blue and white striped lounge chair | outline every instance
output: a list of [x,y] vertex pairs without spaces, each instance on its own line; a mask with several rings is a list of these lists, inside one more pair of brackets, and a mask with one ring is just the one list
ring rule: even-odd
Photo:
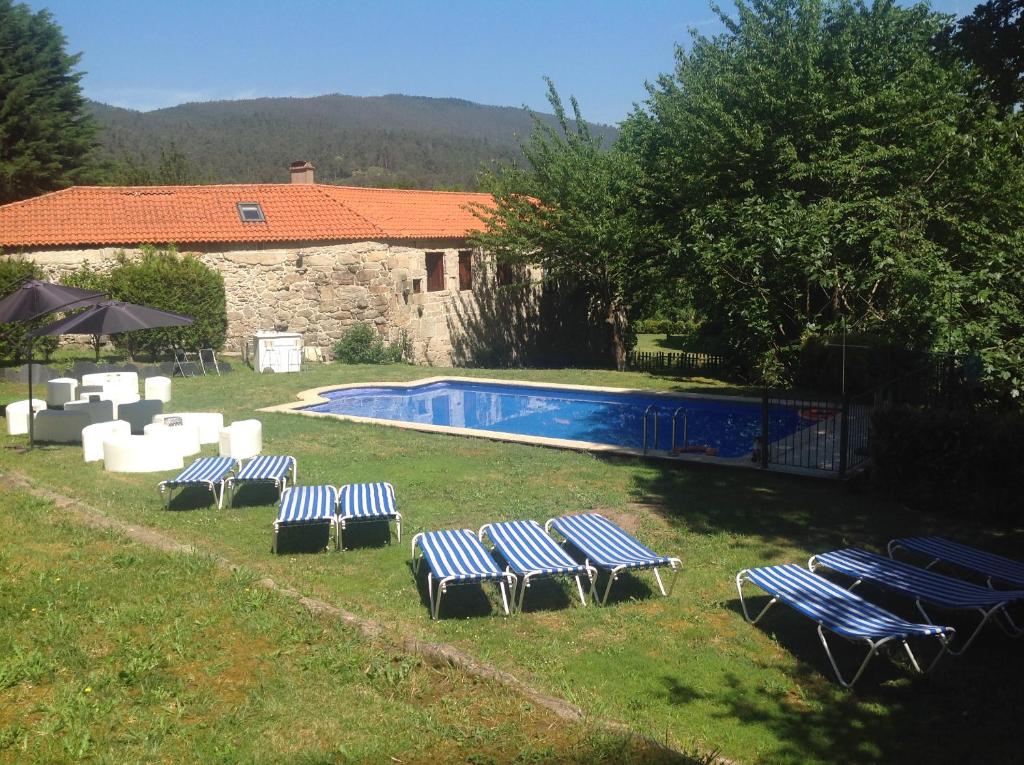
[[966,650],[991,618],[1008,634],[1015,637],[1021,634],[1020,630],[1004,622],[1008,619],[1007,608],[1009,604],[1024,600],[1024,591],[998,591],[943,575],[896,560],[855,548],[849,548],[812,556],[807,567],[813,572],[820,566],[854,579],[851,590],[863,582],[868,582],[884,590],[913,598],[917,608],[927,623],[935,623],[925,609],[925,605],[945,610],[961,610],[976,611],[981,614],[981,622],[958,650],[949,649],[951,654],[958,655]]
[[925,556],[931,560],[926,567],[930,568],[939,562],[984,576],[991,588],[997,582],[1024,589],[1024,563],[939,537],[926,537],[900,538],[891,540],[888,545],[888,552],[891,558],[897,549],[902,549]]
[[297,475],[297,464],[295,458],[290,456],[270,455],[260,455],[250,459],[243,464],[237,474],[228,479],[228,486],[231,500],[233,504],[234,492],[238,485],[246,483],[272,483],[280,496],[287,487],[289,482],[295,483]]
[[339,509],[337,523],[339,549],[342,547],[342,535],[347,523],[370,521],[395,520],[397,540],[401,542],[401,529],[402,517],[397,508],[393,486],[389,483],[373,483],[349,484],[339,487]]
[[588,564],[579,564],[568,555],[543,529],[535,520],[518,520],[483,525],[478,534],[481,541],[487,537],[508,563],[507,569],[522,579],[518,584],[518,601],[514,607],[521,612],[526,591],[532,579],[542,576],[566,575],[574,578],[583,606],[587,602],[580,576],[587,576],[592,594],[597,570]]
[[[838,680],[843,687],[851,688],[860,677],[875,654],[884,646],[895,640],[904,647],[916,671],[922,671],[907,641],[911,637],[936,637],[941,643],[941,650],[924,671],[929,671],[946,651],[955,633],[955,628],[928,624],[917,624],[906,621],[830,581],[794,564],[742,570],[736,575],[736,583],[744,618],[755,625],[774,603],[782,602],[816,622],[819,637]],[[851,641],[864,641],[869,647],[868,653],[851,680],[847,682],[840,672],[824,634],[826,629]],[[773,597],[753,619],[749,615],[742,588],[744,581],[751,581]]]
[[285,528],[327,526],[329,542],[331,528],[336,526],[336,511],[338,500],[338,494],[335,487],[328,485],[291,486],[282,493],[278,514],[273,526],[273,552],[278,552],[278,537],[281,529]]
[[[226,482],[231,473],[237,468],[238,463],[236,459],[228,457],[204,457],[195,460],[174,478],[162,482],[157,486],[164,501],[165,508],[169,506],[173,489],[191,486],[201,486],[209,489],[217,503],[218,509],[222,507]],[[221,489],[218,495],[217,486]]]
[[[681,567],[680,558],[659,556],[609,520],[597,513],[584,514],[563,516],[549,519],[544,527],[549,533],[552,528],[584,554],[586,564],[609,571],[609,579],[599,604],[605,605],[612,585],[622,571],[651,568],[662,596],[670,596]],[[670,566],[674,574],[667,593],[658,570],[663,566]]]
[[[421,563],[425,559],[429,569],[427,580],[432,619],[437,619],[442,597],[450,585],[467,584],[495,580],[501,593],[505,615],[509,614],[509,591],[514,598],[515,577],[510,572],[502,572],[476,536],[468,529],[417,533],[411,541],[414,574],[418,574]],[[416,554],[418,548],[420,556]]]

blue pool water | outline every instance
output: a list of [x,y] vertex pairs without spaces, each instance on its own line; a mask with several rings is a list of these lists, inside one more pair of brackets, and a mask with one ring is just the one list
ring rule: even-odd
[[[758,403],[723,399],[657,396],[640,393],[621,393],[454,381],[441,381],[403,389],[381,386],[341,389],[320,394],[329,401],[303,408],[309,411],[590,442],[635,448],[642,448],[644,411],[653,403],[659,410],[658,449],[667,450],[671,447],[671,422],[673,412],[680,406],[686,411],[687,444],[711,446],[722,457],[739,457],[749,453],[761,427],[761,411]],[[771,431],[773,439],[794,432],[800,424],[797,414],[790,409],[771,412]],[[677,447],[683,444],[683,417],[677,418]],[[648,446],[653,449],[653,432],[648,433]],[[653,431],[653,419],[647,427]]]

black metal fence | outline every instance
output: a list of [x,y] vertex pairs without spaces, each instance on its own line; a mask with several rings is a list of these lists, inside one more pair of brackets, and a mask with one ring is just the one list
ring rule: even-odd
[[851,470],[865,463],[869,458],[871,413],[873,409],[872,396],[804,397],[788,394],[776,394],[766,391],[762,399],[761,435],[755,449],[755,457],[763,467],[778,466],[830,473],[843,477]]
[[694,351],[684,351],[680,352],[632,352],[627,357],[627,368],[634,371],[645,371],[654,373],[665,372],[698,372],[715,373],[724,370],[724,359],[723,355]]

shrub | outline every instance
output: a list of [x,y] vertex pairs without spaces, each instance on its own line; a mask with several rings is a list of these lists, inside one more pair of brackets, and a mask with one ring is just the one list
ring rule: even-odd
[[222,347],[226,337],[227,326],[225,289],[222,276],[192,256],[179,256],[173,248],[166,251],[146,249],[140,258],[131,261],[122,254],[109,276],[110,294],[115,299],[187,315],[196,319],[193,325],[182,327],[172,327],[143,330],[111,336],[115,347],[126,349],[131,356],[140,353],[157,356],[176,346],[187,348]]
[[408,354],[408,342],[404,332],[401,342],[386,344],[372,324],[357,324],[348,328],[333,349],[334,360],[348,364],[381,364],[401,362]]
[[1020,521],[1024,507],[1024,445],[1024,416],[1016,413],[920,410],[897,408],[877,410],[873,416],[872,469],[876,483],[907,504],[921,511],[956,514],[966,519],[985,518]]
[[[13,361],[16,363],[27,360],[27,352],[28,331],[49,323],[58,318],[58,314],[52,314],[30,322],[14,322],[0,325],[0,359]],[[24,280],[29,278],[46,279],[38,264],[13,256],[0,256],[0,298],[8,296]],[[58,345],[58,337],[38,337],[33,344],[34,356],[40,356],[47,361]]]

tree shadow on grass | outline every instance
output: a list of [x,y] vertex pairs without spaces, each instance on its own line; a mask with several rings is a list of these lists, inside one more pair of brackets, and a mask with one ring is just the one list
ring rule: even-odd
[[[746,652],[731,648],[736,656],[714,687],[692,687],[684,674],[661,678],[667,701],[678,706],[701,703],[730,726],[758,726],[771,730],[776,744],[762,755],[764,762],[1000,762],[1021,761],[1016,739],[1004,733],[1015,726],[1024,696],[1018,685],[1024,665],[1020,642],[1005,637],[995,625],[988,625],[963,658],[944,656],[930,676],[912,674],[904,654],[894,648],[892,661],[885,654],[875,657],[852,691],[844,691],[836,682],[813,622],[779,603],[755,626],[742,626],[768,637],[783,651],[777,659],[768,650]],[[1020,528],[999,529],[960,519],[916,513],[856,486],[749,470],[641,462],[636,471],[635,500],[685,534],[715,537],[743,567],[791,562],[806,565],[806,555],[852,545],[881,552],[889,538],[938,533],[1020,559],[1024,538]],[[840,669],[849,678],[866,654],[866,647],[826,633]],[[857,593],[912,622],[921,621],[911,602],[866,587]],[[939,649],[935,639],[916,639],[910,645],[925,666]],[[978,621],[946,612],[933,615],[968,635]],[[749,583],[744,589],[752,615],[768,601]],[[741,620],[739,601],[734,597],[721,605]],[[731,582],[737,571],[721,570],[722,580]]]

